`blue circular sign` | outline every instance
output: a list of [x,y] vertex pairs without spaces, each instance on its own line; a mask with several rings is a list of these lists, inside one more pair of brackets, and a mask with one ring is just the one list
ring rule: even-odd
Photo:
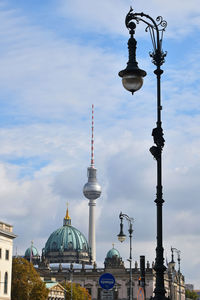
[[109,273],[105,273],[101,275],[99,279],[99,283],[102,288],[108,290],[113,288],[115,284],[115,279],[113,275]]

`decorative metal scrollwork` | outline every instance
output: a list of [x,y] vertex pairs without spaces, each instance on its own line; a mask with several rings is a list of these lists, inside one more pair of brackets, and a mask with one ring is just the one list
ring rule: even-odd
[[156,19],[157,23],[158,22],[157,26],[159,27],[160,26],[164,28],[159,29],[165,31],[166,26],[167,28],[167,23],[165,20],[164,21],[162,16],[158,16]]
[[130,10],[127,15],[125,21],[126,26],[130,31],[131,35],[132,34],[134,33],[133,28],[134,26],[134,30],[136,26],[133,20],[137,23],[138,25],[140,21],[146,24],[147,26],[145,29],[145,31],[150,33],[150,35],[152,42],[153,47],[153,51],[149,53],[150,57],[152,58],[152,62],[157,66],[161,66],[164,63],[167,52],[163,52],[162,48],[163,34],[167,26],[167,22],[164,20],[162,16],[158,16],[155,21],[153,18],[146,14],[142,13],[133,13],[133,9],[131,6]]

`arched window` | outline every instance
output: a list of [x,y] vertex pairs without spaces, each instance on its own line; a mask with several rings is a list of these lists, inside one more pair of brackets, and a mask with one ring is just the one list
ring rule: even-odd
[[4,279],[4,294],[7,294],[8,288],[8,274],[9,273],[5,272]]

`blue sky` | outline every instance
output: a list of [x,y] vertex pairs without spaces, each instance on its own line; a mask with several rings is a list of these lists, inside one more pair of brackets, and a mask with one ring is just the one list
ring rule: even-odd
[[170,246],[181,249],[181,267],[187,283],[194,283],[196,288],[200,287],[200,261],[199,254],[200,240],[199,201],[200,145],[200,106],[199,102],[200,86],[200,43],[199,39],[200,23],[200,8],[197,0],[170,0],[165,3],[157,0],[144,1],[114,0],[91,1],[69,0],[34,1],[6,0],[0,2],[0,181],[1,219],[14,225],[14,230],[18,237],[15,241],[14,251],[23,254],[32,240],[40,252],[51,232],[61,226],[68,201],[73,226],[80,228],[87,237],[88,229],[88,204],[82,193],[82,188],[87,180],[87,168],[90,162],[90,148],[91,106],[95,106],[95,164],[98,170],[98,180],[102,187],[102,196],[97,202],[97,264],[101,266],[113,241],[125,261],[128,256],[128,242],[124,245],[118,244],[116,236],[119,230],[119,212],[129,213],[135,219],[133,247],[135,261],[144,254],[150,262],[155,259],[156,235],[156,210],[155,205],[156,165],[148,150],[153,144],[151,133],[156,121],[156,80],[153,72],[155,68],[148,54],[152,49],[150,37],[141,24],[137,26],[136,35],[137,43],[137,59],[141,68],[147,71],[142,89],[133,96],[123,89],[118,72],[126,66],[128,33],[123,21],[131,5],[138,12],[144,12],[155,18],[160,14],[168,22],[163,43],[163,50],[168,52],[163,69],[162,83],[163,125],[166,143],[163,154],[164,216],[164,238],[165,256],[170,260]]

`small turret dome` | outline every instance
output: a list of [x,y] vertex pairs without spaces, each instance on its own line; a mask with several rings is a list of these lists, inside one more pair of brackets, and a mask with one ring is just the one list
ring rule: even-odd
[[109,250],[106,256],[106,258],[110,258],[110,259],[114,257],[114,256],[120,258],[121,257],[119,251],[113,247],[111,250]]
[[24,257],[29,259],[31,256],[32,254],[32,257],[38,257],[39,255],[38,250],[35,248],[37,247],[31,246],[30,247],[26,249]]
[[113,243],[113,248],[107,252],[107,253],[104,263],[106,269],[113,268],[123,268],[124,270],[124,262],[123,262],[119,252],[118,250],[114,248],[114,244]]

